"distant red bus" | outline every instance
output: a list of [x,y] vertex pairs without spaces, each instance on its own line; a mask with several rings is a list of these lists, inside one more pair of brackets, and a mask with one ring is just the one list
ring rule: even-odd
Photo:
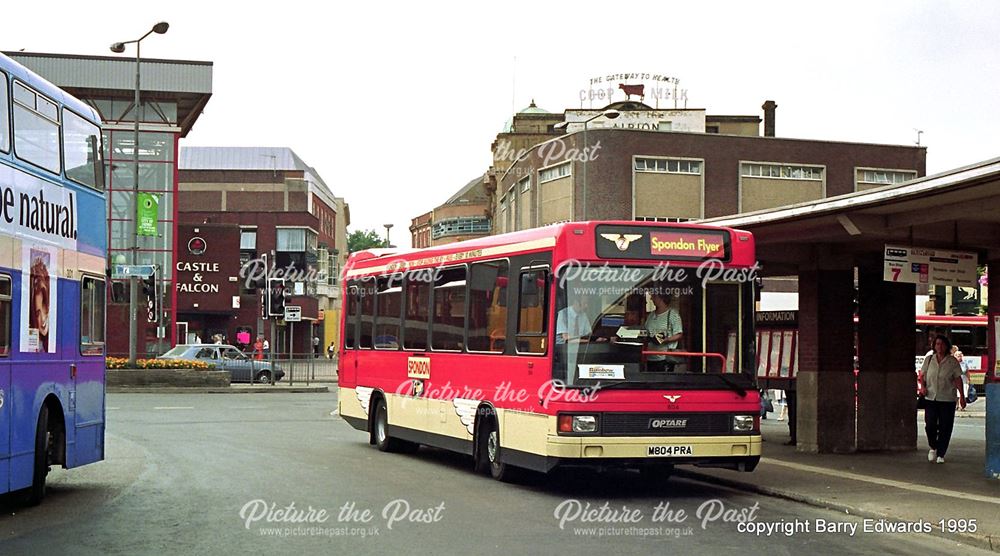
[[[946,335],[963,353],[963,359],[968,362],[970,383],[983,390],[986,369],[991,368],[988,359],[988,321],[986,316],[936,315],[917,315],[914,339],[915,366],[919,369],[925,355],[930,349],[929,337],[938,334]],[[798,371],[798,348],[797,311],[762,311],[756,313],[757,375],[759,381],[775,388],[781,388],[784,382],[795,379]]]
[[517,467],[547,472],[562,466],[613,466],[639,469],[661,479],[678,463],[752,471],[760,459],[759,400],[754,378],[753,305],[756,268],[753,235],[743,231],[695,225],[637,224],[633,222],[574,222],[414,251],[373,250],[352,254],[346,266],[339,352],[339,414],[382,451],[411,450],[423,444],[471,455],[476,469],[503,480]]

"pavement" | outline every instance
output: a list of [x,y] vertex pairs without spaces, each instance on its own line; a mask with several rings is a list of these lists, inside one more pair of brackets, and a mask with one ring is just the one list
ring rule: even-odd
[[337,381],[322,381],[324,384],[317,384],[318,381],[312,381],[308,386],[301,383],[291,385],[286,382],[280,382],[274,385],[238,384],[233,384],[227,387],[159,387],[155,386],[141,387],[107,387],[107,393],[165,394],[278,394],[301,393],[328,393],[331,385],[335,387]]
[[917,416],[918,446],[916,451],[859,453],[841,455],[805,453],[785,444],[789,437],[787,423],[773,417],[762,421],[763,457],[755,472],[737,474],[730,471],[702,469],[678,471],[678,475],[841,512],[855,516],[895,523],[930,523],[932,534],[1000,553],[1000,481],[986,478],[984,470],[985,450],[985,397],[959,414],[945,464],[928,463],[922,412]]

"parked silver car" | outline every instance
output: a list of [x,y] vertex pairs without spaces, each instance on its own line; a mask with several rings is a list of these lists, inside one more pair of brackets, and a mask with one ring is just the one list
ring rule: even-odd
[[[271,382],[272,369],[270,362],[254,360],[234,346],[223,344],[179,344],[158,358],[170,360],[194,360],[215,365],[216,369],[229,371],[231,375],[231,382],[254,382],[262,384]],[[274,380],[278,381],[284,376],[284,372],[275,365],[274,374]]]

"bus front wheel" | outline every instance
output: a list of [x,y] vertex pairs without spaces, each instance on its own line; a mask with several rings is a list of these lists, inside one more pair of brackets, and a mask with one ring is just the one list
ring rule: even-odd
[[43,405],[39,415],[36,431],[35,447],[32,485],[27,490],[25,500],[28,505],[33,506],[40,504],[45,494],[45,486],[47,475],[49,471],[49,457],[52,441],[52,434],[49,428],[49,409],[47,405]]
[[490,419],[487,425],[485,440],[485,459],[488,465],[491,476],[495,479],[501,481],[508,482],[514,478],[514,468],[506,463],[502,461],[500,437],[496,417]]
[[414,453],[419,447],[419,445],[389,436],[388,430],[387,407],[384,399],[379,399],[375,408],[374,419],[372,425],[372,433],[376,447],[383,452],[397,452]]

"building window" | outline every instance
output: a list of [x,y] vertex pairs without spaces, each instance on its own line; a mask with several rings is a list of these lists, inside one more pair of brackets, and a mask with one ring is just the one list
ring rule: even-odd
[[634,218],[636,221],[647,222],[677,223],[689,222],[697,219],[692,218],[676,217],[666,217],[644,216],[638,216]]
[[530,191],[531,187],[530,181],[530,177],[526,177],[519,181],[520,188],[521,193]]
[[539,171],[539,184],[569,176],[571,172],[571,162],[567,162],[556,166]]
[[741,175],[744,177],[753,177],[803,180],[823,180],[823,168],[816,166],[786,165],[776,164],[743,163],[741,166]]
[[917,171],[897,171],[889,170],[870,169],[866,170],[859,170],[859,183],[864,184],[869,184],[884,185],[897,184],[915,179],[917,176]]
[[470,234],[489,234],[491,227],[491,223],[489,218],[485,216],[472,216],[468,217],[457,217],[440,220],[435,222],[432,227],[432,238],[437,239],[450,236]]
[[281,228],[277,230],[277,240],[276,251],[295,252],[302,252],[306,250],[306,230],[303,228]]
[[721,133],[720,132],[720,127],[717,125],[707,125],[706,128],[706,133],[717,134]]
[[701,162],[696,160],[669,159],[661,158],[635,158],[635,171],[646,172],[701,175]]
[[25,86],[15,81],[14,86],[14,146],[17,157],[57,174],[61,171],[61,154],[59,113],[56,104]]
[[[241,229],[240,244],[240,250],[253,251],[256,251],[257,230],[255,229]],[[280,235],[282,230],[278,230]]]

